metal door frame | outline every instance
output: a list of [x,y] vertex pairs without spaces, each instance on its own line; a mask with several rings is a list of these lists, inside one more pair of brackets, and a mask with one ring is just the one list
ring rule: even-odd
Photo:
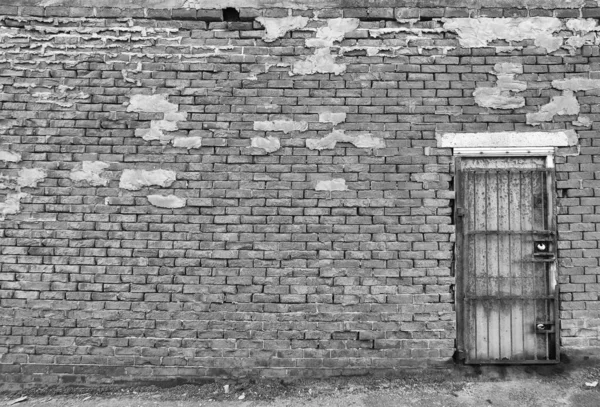
[[[555,183],[554,147],[520,147],[514,148],[493,147],[489,148],[454,148],[455,163],[454,180],[455,200],[454,215],[456,231],[455,258],[453,269],[456,283],[455,298],[455,305],[457,325],[457,337],[456,341],[457,359],[466,364],[555,364],[560,362],[559,290],[557,270],[557,242],[556,207],[557,201]],[[548,229],[554,231],[554,262],[550,264],[550,271],[549,283],[554,284],[554,337],[555,359],[543,360],[508,361],[504,360],[468,360],[468,353],[465,349],[468,320],[464,309],[465,295],[465,273],[462,272],[465,259],[464,252],[464,208],[460,207],[464,200],[465,189],[461,184],[461,157],[476,158],[500,158],[509,156],[530,157],[544,157],[548,171],[546,190],[548,201]]]

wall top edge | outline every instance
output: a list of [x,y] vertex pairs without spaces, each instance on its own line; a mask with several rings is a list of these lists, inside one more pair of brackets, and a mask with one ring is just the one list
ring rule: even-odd
[[575,9],[585,7],[598,7],[598,1],[574,0],[223,0],[219,1],[211,0],[2,0],[2,6],[62,7],[93,7],[100,8],[104,7],[128,9],[133,8],[172,9],[220,9],[229,7],[238,8],[277,8],[305,10],[310,9],[349,8],[378,8],[401,7],[417,7],[421,8],[444,7],[476,9],[487,8],[500,8]]

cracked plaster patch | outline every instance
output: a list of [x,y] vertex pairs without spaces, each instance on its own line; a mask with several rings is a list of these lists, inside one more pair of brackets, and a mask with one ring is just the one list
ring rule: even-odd
[[141,190],[143,187],[155,185],[162,187],[168,187],[176,180],[176,174],[174,171],[161,169],[157,170],[139,170],[125,169],[122,174],[120,180],[119,188],[130,190]]
[[278,120],[272,121],[260,121],[254,122],[253,129],[259,131],[267,131],[271,132],[276,131],[281,131],[285,134],[295,131],[303,132],[308,129],[308,123],[304,121]]
[[[549,122],[557,115],[576,115],[580,113],[580,106],[573,92],[584,91],[600,90],[600,79],[593,79],[582,77],[571,78],[552,81],[552,85],[555,89],[562,90],[562,95],[553,97],[549,103],[541,107],[539,112],[527,114],[527,124],[538,125],[544,122]],[[588,118],[581,117],[572,124],[582,127],[588,127],[591,123]]]
[[520,41],[531,39],[534,40],[536,46],[544,47],[549,52],[555,51],[561,47],[563,40],[561,37],[553,37],[553,33],[558,31],[562,28],[562,23],[558,18],[550,17],[529,17],[527,18],[457,18],[449,19],[444,22],[444,29],[451,30],[457,32],[460,44],[464,47],[470,48],[487,47],[493,40]]
[[17,214],[21,211],[20,206],[21,199],[27,196],[29,194],[19,192],[17,193],[8,194],[4,202],[0,202],[0,220],[4,220],[6,215]]
[[331,149],[335,148],[338,142],[345,142],[353,144],[357,148],[386,148],[385,141],[381,138],[372,136],[371,134],[365,134],[353,135],[345,134],[344,130],[335,130],[323,138],[319,139],[306,139],[306,147],[313,150],[318,150]]
[[315,53],[304,60],[294,62],[291,70],[289,73],[290,76],[299,75],[309,75],[317,73],[332,73],[336,75],[340,75],[345,72],[347,67],[346,64],[340,64],[336,63],[336,57],[332,55],[329,48],[322,48],[320,49],[316,49]]
[[148,195],[147,197],[149,202],[154,206],[164,208],[181,208],[186,206],[187,199],[183,198],[180,198],[174,195],[169,195],[165,196],[159,195]]
[[552,86],[556,89],[560,90],[581,91],[600,90],[600,79],[592,79],[581,77],[577,77],[560,80],[552,80]]
[[592,121],[589,117],[583,116],[579,116],[576,120],[572,122],[573,125],[579,127],[591,127],[593,122]]
[[314,54],[303,60],[294,62],[288,75],[309,75],[317,73],[332,73],[336,75],[340,75],[346,71],[346,64],[340,64],[336,63],[336,58],[331,53],[331,48],[335,42],[341,41],[347,33],[356,30],[360,24],[360,20],[353,18],[338,18],[328,20],[327,26],[318,28],[315,38],[311,38],[304,40],[307,47],[315,48]]
[[251,147],[265,150],[265,152],[270,153],[277,151],[281,148],[280,141],[279,139],[275,137],[270,136],[265,138],[263,137],[256,137],[252,138],[251,143]]
[[196,148],[200,148],[202,144],[202,138],[198,136],[191,137],[177,137],[173,138],[172,143],[174,147],[181,148],[192,149]]
[[346,180],[341,178],[337,178],[335,179],[318,181],[315,187],[315,191],[345,191],[349,189],[346,184]]
[[68,108],[73,107],[75,102],[78,100],[83,100],[88,99],[92,96],[83,92],[71,92],[76,89],[73,86],[59,85],[54,88],[50,86],[44,86],[49,88],[53,88],[54,92],[36,92],[32,93],[33,98],[37,98],[36,102],[39,103],[53,104],[61,107]]
[[34,188],[37,187],[37,184],[45,179],[47,175],[46,171],[44,169],[34,168],[22,168],[18,174],[17,184],[21,187],[30,187]]
[[72,181],[85,183],[92,186],[107,186],[110,179],[102,178],[101,175],[104,170],[109,167],[109,164],[104,162],[98,161],[93,162],[89,161],[85,161],[76,165],[76,167],[71,170],[69,177]]
[[523,73],[523,68],[522,64],[514,63],[497,63],[492,74],[497,76],[496,87],[477,88],[473,93],[476,102],[479,106],[498,109],[515,109],[525,106],[525,101],[524,97],[511,94],[515,92],[521,92],[527,89],[527,82],[516,80],[514,75]]
[[344,112],[334,112],[327,111],[323,112],[319,112],[319,122],[328,122],[333,124],[334,126],[345,121],[346,119],[347,114]]
[[6,150],[0,150],[0,161],[11,162],[20,162],[21,160],[21,155],[18,153]]
[[360,20],[355,18],[337,18],[333,19],[328,19],[326,27],[321,27],[317,29],[316,37],[312,38],[306,39],[305,44],[307,47],[316,48],[328,48],[333,46],[335,41],[336,42],[342,41],[346,33],[351,32],[357,29],[360,23]]
[[172,132],[178,130],[177,122],[187,120],[187,113],[183,112],[179,112],[179,106],[168,101],[168,95],[164,94],[148,95],[142,95],[138,94],[132,96],[127,107],[127,111],[132,112],[163,113],[163,120],[151,120],[149,128],[136,129],[135,135],[142,138],[147,141],[157,140],[163,144],[167,144],[172,141],[174,137],[166,134],[163,132]]
[[597,21],[593,19],[571,19],[566,22],[566,27],[570,30],[575,33],[581,33],[585,34],[589,32],[597,30]]
[[272,42],[285,36],[290,31],[305,28],[309,21],[308,17],[296,16],[287,16],[289,17],[277,18],[272,18],[260,17],[255,20],[265,27],[265,33],[263,37],[263,41],[268,42]]
[[580,111],[580,106],[572,91],[568,90],[564,90],[562,96],[554,96],[548,104],[542,106],[539,111],[535,113],[527,113],[526,118],[527,124],[534,125],[538,125],[544,122],[550,122],[557,115],[577,115]]

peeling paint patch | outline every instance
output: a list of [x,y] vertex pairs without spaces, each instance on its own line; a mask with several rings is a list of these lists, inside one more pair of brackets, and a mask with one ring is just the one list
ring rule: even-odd
[[570,30],[575,33],[581,33],[585,34],[592,31],[596,31],[597,27],[597,21],[593,19],[571,19],[566,22],[566,27]]
[[445,20],[444,29],[457,32],[460,44],[464,47],[470,48],[487,47],[489,43],[495,40],[518,41],[533,39],[536,46],[544,47],[549,52],[557,51],[562,44],[563,39],[560,37],[553,37],[553,33],[559,31],[562,25],[558,18],[550,17],[532,17],[528,18],[457,18]]
[[334,126],[345,121],[346,119],[346,115],[348,115],[344,112],[332,112],[326,111],[328,112],[320,112],[319,115],[319,122],[328,122],[333,123]]
[[272,18],[260,17],[255,20],[265,27],[265,33],[263,37],[263,41],[268,42],[272,42],[285,36],[290,31],[305,28],[309,21],[307,17],[298,16],[290,17],[276,18]]
[[589,117],[583,116],[579,116],[577,120],[572,122],[572,123],[574,126],[583,127],[591,127],[592,125],[592,121]]
[[54,90],[49,92],[36,92],[32,93],[32,96],[37,99],[36,102],[41,103],[53,104],[60,107],[69,108],[74,106],[75,101],[88,99],[92,96],[83,92],[72,92],[76,89],[73,86],[59,85],[54,88],[50,86],[43,86]]
[[516,109],[525,105],[525,99],[521,96],[516,96],[511,93],[524,91],[527,87],[527,83],[515,79],[515,75],[523,72],[523,68],[522,64],[514,63],[497,63],[491,73],[497,76],[497,80],[496,87],[477,88],[473,93],[476,102],[479,106],[500,109]]
[[22,158],[20,154],[15,152],[4,150],[0,150],[0,161],[11,162],[20,162]]
[[130,190],[139,190],[147,186],[156,185],[162,187],[168,187],[176,180],[176,172],[169,170],[162,170],[164,169],[145,171],[147,170],[137,170],[127,169],[124,170],[120,179],[119,188]]
[[316,191],[344,191],[348,190],[345,179],[339,178],[334,179],[318,181],[315,188]]
[[30,187],[35,188],[39,182],[43,181],[46,178],[47,174],[45,170],[37,168],[22,168],[19,172],[17,182],[20,187]]
[[479,147],[550,147],[573,146],[578,143],[578,137],[575,131],[571,130],[564,130],[560,131],[540,132],[496,132],[474,133],[445,133],[436,135],[437,143],[437,147],[444,148]]
[[340,75],[346,71],[346,64],[340,64],[336,63],[336,57],[331,54],[331,48],[335,42],[341,41],[344,37],[346,33],[356,30],[361,22],[357,19],[353,18],[338,18],[328,20],[327,26],[318,28],[315,38],[306,39],[305,44],[308,47],[315,48],[315,53],[304,60],[294,62],[288,75],[309,75],[317,73],[332,73],[336,75]]
[[307,39],[305,43],[307,47],[317,48],[330,47],[334,46],[334,42],[338,42],[342,40],[347,32],[351,32],[357,29],[360,23],[360,20],[355,18],[336,18],[327,20],[327,26],[318,28],[315,38]]
[[191,149],[196,148],[200,148],[202,144],[202,138],[198,136],[194,136],[196,137],[177,137],[173,138],[172,143],[174,147],[181,148]]
[[307,139],[306,144],[307,148],[314,150],[318,150],[331,149],[335,148],[338,142],[345,142],[353,144],[357,148],[386,148],[385,141],[381,138],[372,136],[371,134],[348,135],[342,130],[335,130],[321,139]]
[[20,211],[20,203],[21,199],[27,196],[27,193],[20,193],[7,194],[5,201],[0,203],[0,220],[4,220],[6,215],[14,214],[18,214]]
[[254,122],[254,130],[261,131],[281,131],[285,134],[295,131],[303,132],[308,129],[308,123],[304,121],[278,120],[273,121],[260,121]]
[[102,172],[109,167],[109,164],[99,161],[92,162],[90,161],[85,161],[77,164],[75,168],[71,170],[69,178],[73,181],[78,182],[83,182],[92,186],[108,186],[109,180],[101,177]]
[[297,61],[293,63],[292,70],[289,74],[290,76],[297,75],[309,75],[317,73],[332,73],[336,75],[339,75],[345,72],[347,67],[346,64],[337,64],[336,59],[330,52],[330,48],[323,48],[321,49],[317,49],[314,54],[301,61]]
[[556,80],[552,81],[552,85],[555,89],[564,90],[575,91],[579,91],[600,90],[600,79],[592,79],[580,77],[575,77],[577,78],[572,78],[560,80]]
[[183,198],[180,198],[174,195],[169,195],[165,196],[159,195],[148,195],[147,197],[149,202],[154,206],[164,208],[181,208],[186,206],[187,199]]
[[576,98],[571,90],[565,90],[562,95],[553,97],[549,103],[541,107],[539,112],[535,113],[527,113],[526,118],[527,124],[534,125],[538,125],[543,122],[550,122],[557,115],[578,115],[580,111],[580,106]]
[[279,139],[275,137],[270,136],[265,138],[261,137],[256,137],[252,138],[251,143],[251,147],[258,148],[265,150],[265,152],[270,153],[277,151],[281,148],[280,141]]
[[162,112],[166,113],[178,111],[178,106],[168,101],[168,95],[164,94],[148,95],[136,94],[131,97],[127,109],[128,112],[134,111],[135,112]]
[[132,95],[126,111],[157,113],[164,113],[163,120],[151,120],[150,128],[136,129],[135,135],[142,138],[147,141],[151,141],[156,140],[163,144],[168,144],[174,137],[166,134],[163,132],[170,132],[178,130],[177,122],[187,120],[187,114],[184,112],[179,112],[179,106],[168,101],[168,95],[164,94],[148,95]]

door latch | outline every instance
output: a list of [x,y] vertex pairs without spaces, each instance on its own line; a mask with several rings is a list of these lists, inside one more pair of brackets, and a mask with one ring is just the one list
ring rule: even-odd
[[536,322],[535,328],[538,333],[553,333],[554,331],[554,323],[550,322]]
[[544,241],[538,240],[540,241],[533,241],[534,245],[533,256],[543,261],[555,261],[555,256],[552,247],[552,243],[549,241]]

